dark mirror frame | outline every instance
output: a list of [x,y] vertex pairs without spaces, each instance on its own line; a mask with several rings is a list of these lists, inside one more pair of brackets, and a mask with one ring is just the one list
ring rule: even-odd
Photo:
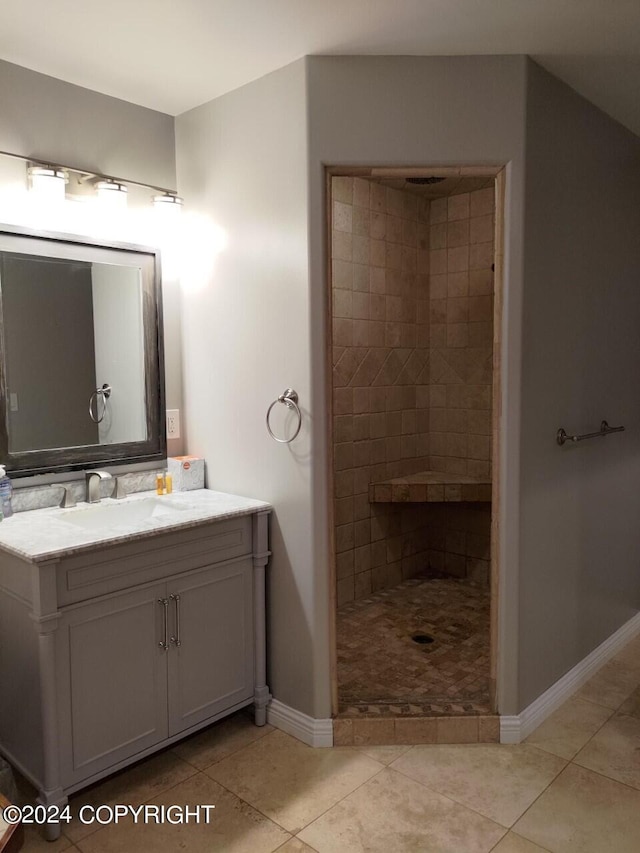
[[9,453],[4,318],[2,304],[2,284],[0,280],[0,464],[4,465],[12,478],[46,473],[77,470],[103,465],[147,462],[166,459],[164,363],[160,253],[158,249],[131,244],[101,241],[80,236],[38,231],[14,226],[0,225],[0,236],[15,236],[16,249],[10,250],[20,252],[21,238],[43,241],[43,248],[48,243],[69,247],[69,258],[73,258],[73,247],[78,246],[115,251],[130,259],[132,255],[140,255],[144,344],[145,383],[145,404],[147,440],[133,442],[48,449]]

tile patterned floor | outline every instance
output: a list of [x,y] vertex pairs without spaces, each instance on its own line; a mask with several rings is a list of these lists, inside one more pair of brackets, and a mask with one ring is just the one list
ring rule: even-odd
[[[395,588],[378,592],[367,598],[346,604],[339,609],[337,623],[339,714],[350,716],[374,715],[393,716],[484,714],[489,713],[489,592],[464,580],[442,576],[407,580]],[[435,638],[432,644],[419,645],[410,638],[420,632]]]
[[29,830],[24,853],[282,853],[576,853],[638,853],[640,844],[640,640],[636,639],[526,740],[518,746],[482,745],[365,746],[313,749],[268,726],[258,730],[244,712],[223,721],[169,750],[145,761],[72,798],[74,813],[84,803],[215,804],[216,808],[211,825],[134,825],[130,822],[98,827],[69,826],[58,841],[50,845]]

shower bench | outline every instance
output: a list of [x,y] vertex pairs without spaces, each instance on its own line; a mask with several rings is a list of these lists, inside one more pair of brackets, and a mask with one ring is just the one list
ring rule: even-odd
[[414,474],[369,484],[369,503],[419,503],[466,502],[491,502],[491,482],[464,475],[430,471],[425,471]]

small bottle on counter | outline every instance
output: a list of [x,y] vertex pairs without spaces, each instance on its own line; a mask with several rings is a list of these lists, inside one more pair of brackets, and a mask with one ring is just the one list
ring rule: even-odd
[[5,466],[0,465],[0,507],[2,514],[2,518],[9,518],[13,513],[11,502],[12,490],[12,483],[6,472]]
[[165,494],[172,494],[172,475],[168,472],[164,473],[165,489]]
[[159,473],[156,477],[156,491],[157,495],[164,495],[165,491],[164,475]]

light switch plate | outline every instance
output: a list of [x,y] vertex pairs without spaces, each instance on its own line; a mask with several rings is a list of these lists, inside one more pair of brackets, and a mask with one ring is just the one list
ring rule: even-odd
[[180,438],[180,410],[166,410],[166,430],[168,439],[175,439]]

